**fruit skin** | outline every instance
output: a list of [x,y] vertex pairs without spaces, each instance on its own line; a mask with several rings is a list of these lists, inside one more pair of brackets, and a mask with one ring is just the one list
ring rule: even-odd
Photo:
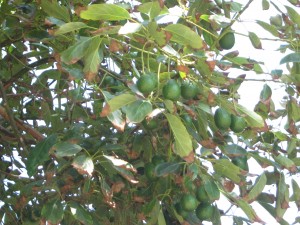
[[162,157],[164,156],[159,155],[155,155],[154,157],[153,155],[151,162],[156,166],[160,164],[165,162],[164,158]]
[[277,14],[278,15],[272,16],[270,18],[270,23],[275,26],[280,27],[282,26],[282,19],[281,15]]
[[233,115],[231,115],[231,120],[230,129],[236,133],[240,133],[241,132],[245,129],[247,125],[245,119],[242,117],[237,116]]
[[222,36],[220,40],[219,39],[219,44],[222,49],[224,49],[228,50],[232,48],[234,46],[235,42],[235,36],[233,32],[231,31],[228,32]]
[[189,212],[183,209],[180,203],[180,202],[176,203],[175,206],[176,212],[184,218],[187,218],[189,214]]
[[183,114],[181,117],[185,125],[189,127],[193,127],[193,119],[187,114]]
[[155,170],[155,165],[152,163],[147,163],[146,165],[145,163],[144,172],[146,177],[151,181],[152,181],[156,179]]
[[193,99],[197,94],[198,90],[196,85],[192,83],[188,82],[184,82],[181,86],[181,96],[185,99]]
[[247,161],[247,156],[240,156],[232,158],[232,163],[242,169],[246,171],[249,171],[249,169]]
[[202,221],[204,220],[209,221],[211,220],[214,212],[214,206],[213,206],[209,203],[206,202],[199,204],[196,210],[196,216]]
[[153,119],[152,119],[148,121],[147,120],[143,120],[142,124],[145,128],[149,130],[153,130],[157,128],[158,128],[158,124],[157,120]]
[[196,198],[197,197],[195,197],[191,194],[184,194],[181,199],[180,202],[182,209],[186,211],[192,211],[196,209],[198,204],[198,202]]
[[218,108],[215,113],[214,116],[214,120],[217,127],[222,130],[226,130],[230,127],[231,123],[231,116],[226,110],[222,108]]
[[162,92],[164,98],[167,99],[174,101],[177,101],[180,97],[181,93],[181,89],[177,82],[175,80],[171,79],[164,85]]
[[103,81],[104,86],[109,86],[110,87],[115,85],[116,83],[115,79],[114,78],[110,76],[106,76]]
[[152,92],[155,89],[156,85],[156,81],[154,76],[152,75],[143,75],[138,79],[137,83],[137,87],[140,92],[144,94],[148,94]]
[[210,199],[203,185],[199,186],[196,190],[196,198],[197,198],[199,202],[210,202]]

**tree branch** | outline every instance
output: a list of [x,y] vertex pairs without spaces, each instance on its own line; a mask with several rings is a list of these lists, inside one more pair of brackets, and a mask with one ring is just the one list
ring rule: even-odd
[[[38,141],[40,141],[44,139],[44,136],[36,130],[29,126],[25,124],[24,123],[24,122],[19,119],[15,118],[13,118],[13,120],[15,123],[16,128],[18,128],[28,133],[34,138]],[[10,117],[6,110],[3,106],[0,106],[0,114],[5,120],[10,121]]]
[[23,68],[14,74],[11,78],[11,79],[4,83],[4,90],[6,90],[8,88],[25,73],[35,68],[36,67],[46,63],[50,61],[54,57],[49,57],[45,58],[41,58],[43,59],[37,61],[30,64],[26,67]]

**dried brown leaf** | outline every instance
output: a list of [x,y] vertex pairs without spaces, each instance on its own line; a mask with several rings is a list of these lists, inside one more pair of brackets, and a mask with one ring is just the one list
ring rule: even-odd
[[103,108],[100,114],[100,117],[104,117],[108,116],[111,112],[111,110],[109,104],[106,103]]

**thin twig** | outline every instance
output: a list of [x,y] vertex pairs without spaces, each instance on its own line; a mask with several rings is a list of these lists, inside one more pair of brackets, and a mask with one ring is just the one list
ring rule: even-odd
[[[29,126],[25,124],[24,123],[24,122],[17,118],[14,118],[15,124],[16,122],[16,127],[17,127],[22,130],[28,133],[34,138],[38,141],[40,141],[44,139],[44,136],[36,130]],[[8,113],[7,113],[5,108],[2,106],[0,106],[0,116],[2,116],[5,120],[10,121]]]
[[237,13],[237,14],[231,22],[229,26],[230,28],[237,20],[244,12],[250,5],[253,1],[254,0],[249,0],[249,2],[245,5],[243,9]]

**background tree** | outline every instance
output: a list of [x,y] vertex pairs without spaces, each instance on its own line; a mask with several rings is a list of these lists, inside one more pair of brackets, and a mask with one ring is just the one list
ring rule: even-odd
[[[112,4],[102,1],[71,1],[67,0],[11,1],[3,0],[1,4],[0,20],[1,24],[0,41],[1,50],[0,73],[0,150],[1,200],[0,219],[5,224],[92,224],[199,224],[203,221],[210,221],[214,224],[221,224],[221,219],[230,216],[235,224],[263,222],[250,203],[257,202],[264,208],[281,224],[289,224],[283,217],[290,204],[300,207],[300,188],[293,176],[297,175],[299,165],[299,139],[300,42],[299,38],[300,18],[297,8],[300,4],[298,0],[291,0],[280,4],[274,1],[262,0],[261,5],[265,11],[271,8],[278,13],[270,18],[270,22],[258,20],[254,21],[273,36],[274,43],[279,40],[285,43],[277,49],[285,54],[280,63],[288,65],[286,71],[274,70],[269,74],[270,80],[283,84],[285,92],[283,108],[275,109],[272,97],[272,88],[266,83],[260,93],[260,98],[253,112],[239,103],[239,86],[247,81],[246,72],[264,73],[261,61],[241,56],[235,47],[235,39],[240,33],[232,27],[253,2],[226,1],[216,0],[177,1],[169,0],[130,2],[117,1]],[[262,39],[254,32],[248,34],[253,48],[262,49]],[[174,6],[182,13],[179,20],[173,21],[167,17]],[[260,165],[255,173],[249,173],[249,160],[254,160]],[[278,119],[286,122],[284,127],[272,127],[272,121]],[[237,216],[231,213],[231,208],[240,208],[245,214]],[[230,208],[224,208],[219,200],[220,196],[230,204]],[[235,77],[229,76],[232,70],[240,71],[240,75]],[[291,185],[286,184],[287,179],[291,179]],[[271,186],[275,192],[269,192]]]

